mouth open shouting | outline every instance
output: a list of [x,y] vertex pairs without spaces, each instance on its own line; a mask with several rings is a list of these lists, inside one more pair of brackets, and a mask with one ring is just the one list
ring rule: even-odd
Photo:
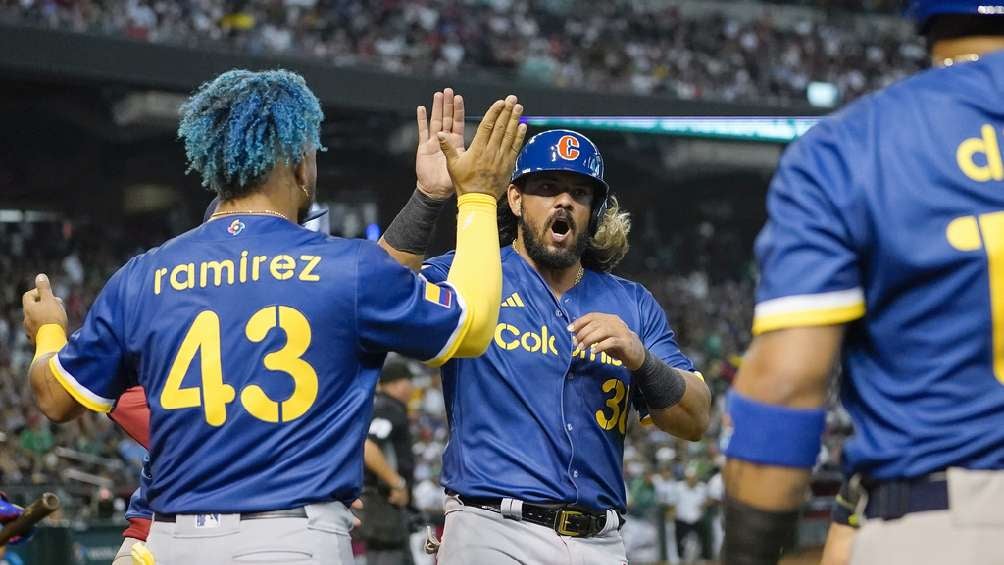
[[548,243],[558,247],[564,247],[574,242],[575,224],[573,219],[566,213],[558,212],[551,220],[549,229],[546,235],[549,237]]

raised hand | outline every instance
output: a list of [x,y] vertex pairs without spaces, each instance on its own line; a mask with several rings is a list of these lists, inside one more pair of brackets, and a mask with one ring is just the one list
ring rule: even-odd
[[48,324],[59,324],[65,332],[68,327],[67,315],[61,299],[54,296],[48,277],[44,274],[38,274],[36,278],[36,287],[23,295],[24,321],[24,330],[30,341],[34,342],[35,336],[41,326]]
[[523,107],[517,103],[517,96],[510,95],[504,100],[498,100],[487,111],[469,148],[463,154],[450,144],[446,133],[440,132],[437,137],[442,152],[446,158],[448,171],[458,194],[475,193],[489,194],[498,199],[507,187],[514,164],[526,134],[526,125],[520,123]]
[[451,145],[459,155],[464,153],[465,114],[463,97],[455,94],[451,88],[447,88],[443,91],[435,93],[431,110],[431,116],[427,116],[425,106],[417,107],[418,141],[415,164],[418,189],[431,198],[446,199],[453,195],[454,189],[447,167],[446,157],[440,149],[440,143],[436,134],[444,133],[447,143]]

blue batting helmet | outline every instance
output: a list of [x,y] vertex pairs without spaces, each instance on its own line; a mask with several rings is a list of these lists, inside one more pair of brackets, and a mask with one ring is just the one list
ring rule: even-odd
[[512,184],[529,174],[545,171],[561,171],[579,174],[587,177],[594,181],[597,187],[594,198],[588,234],[594,235],[608,206],[610,190],[604,178],[604,165],[602,157],[595,144],[587,137],[577,132],[563,129],[556,129],[542,132],[533,136],[526,144],[518,156],[511,178]]
[[922,28],[931,17],[946,14],[1000,15],[1004,15],[1004,1],[993,2],[989,0],[908,0],[904,14],[913,20],[919,28]]

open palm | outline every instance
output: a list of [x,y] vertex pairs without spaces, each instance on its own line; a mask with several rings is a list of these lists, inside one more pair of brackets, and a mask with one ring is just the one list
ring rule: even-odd
[[422,106],[417,108],[417,120],[419,141],[416,154],[416,166],[417,188],[430,197],[444,199],[453,195],[454,187],[448,171],[446,158],[440,148],[437,133],[442,132],[446,134],[448,143],[455,148],[458,154],[463,154],[465,141],[464,136],[465,126],[464,105],[462,96],[454,94],[453,89],[447,88],[442,92],[435,93],[430,116],[427,116],[426,108]]

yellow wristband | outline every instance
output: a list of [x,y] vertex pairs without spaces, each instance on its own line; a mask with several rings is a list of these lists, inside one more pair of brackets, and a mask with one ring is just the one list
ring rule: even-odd
[[44,354],[58,352],[67,342],[66,332],[59,324],[51,323],[40,327],[35,336],[36,351],[32,363]]
[[458,196],[458,208],[462,206],[489,206],[493,208],[497,206],[498,202],[494,196],[481,193],[469,193]]

